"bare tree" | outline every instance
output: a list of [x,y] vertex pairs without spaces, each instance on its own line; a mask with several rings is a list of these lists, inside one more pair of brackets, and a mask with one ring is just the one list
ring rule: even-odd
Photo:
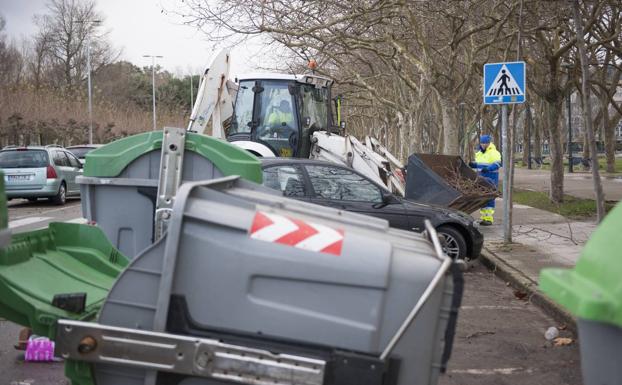
[[35,38],[35,51],[33,67],[35,73],[40,78],[44,60],[49,61],[50,76],[56,86],[71,90],[85,78],[84,72],[86,63],[86,45],[89,35],[91,43],[91,58],[92,66],[96,69],[114,60],[118,55],[107,40],[106,32],[100,32],[93,21],[103,19],[101,15],[95,10],[95,0],[49,0],[47,5],[48,13],[36,17],[39,27],[39,31]]
[[582,18],[579,4],[579,0],[572,0],[573,14],[577,43],[580,58],[582,75],[582,92],[584,111],[583,110],[585,127],[590,143],[590,148],[592,165],[592,173],[596,197],[597,215],[597,221],[601,222],[605,215],[604,200],[604,195],[599,173],[598,158],[594,133],[590,100],[590,75],[586,44],[584,38],[583,18]]

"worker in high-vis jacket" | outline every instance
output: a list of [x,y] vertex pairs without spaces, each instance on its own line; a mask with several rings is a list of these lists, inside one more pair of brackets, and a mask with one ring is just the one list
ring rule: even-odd
[[[498,188],[499,176],[499,169],[501,166],[501,155],[492,142],[490,135],[482,135],[480,138],[480,143],[479,150],[475,155],[475,162],[470,162],[469,166],[478,170],[480,175],[493,183]],[[480,209],[480,224],[486,226],[493,225],[494,219],[495,199],[490,199],[485,206]]]
[[293,116],[291,107],[289,102],[285,100],[281,100],[279,106],[273,109],[266,119],[267,125],[274,127],[288,126],[293,127]]

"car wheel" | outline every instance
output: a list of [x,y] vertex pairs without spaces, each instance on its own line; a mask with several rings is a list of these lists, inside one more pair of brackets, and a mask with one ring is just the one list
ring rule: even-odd
[[447,255],[453,259],[465,259],[467,255],[467,244],[464,238],[460,231],[452,227],[446,226],[440,226],[437,230],[437,235],[442,235],[444,239],[441,239],[441,243],[443,250]]
[[55,204],[60,205],[64,205],[66,202],[66,187],[64,182],[62,182],[59,188],[57,195],[52,198],[52,200]]

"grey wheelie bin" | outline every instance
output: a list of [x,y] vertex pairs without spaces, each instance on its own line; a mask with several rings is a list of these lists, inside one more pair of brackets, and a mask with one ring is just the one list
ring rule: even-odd
[[[154,242],[154,218],[162,153],[163,131],[155,131],[130,136],[108,144],[87,154],[83,175],[77,180],[81,187],[83,217],[95,222],[104,232],[113,245],[125,255],[131,258]],[[261,182],[261,170],[259,161],[248,152],[215,138],[193,133],[185,133],[185,147],[183,155],[181,182],[189,181],[206,180],[234,174],[256,182]]]
[[133,259],[114,283],[95,323],[59,319],[56,336],[57,352],[66,358],[73,385],[134,385],[157,384],[201,385],[250,384],[327,385],[435,385],[447,356],[448,325],[455,325],[459,295],[451,271],[455,263],[443,253],[431,225],[427,235],[391,229],[386,221],[284,198],[258,185],[233,176],[209,181],[183,183],[177,193],[171,220],[164,236]]
[[495,186],[472,170],[459,156],[424,154],[413,154],[408,158],[405,198],[419,202],[439,205],[470,213],[484,206],[486,202],[498,196]]
[[618,204],[616,208],[610,212],[589,239],[574,269],[544,269],[540,275],[540,287],[542,291],[577,317],[583,379],[585,385],[622,385],[622,238],[619,233],[622,226],[622,204]]

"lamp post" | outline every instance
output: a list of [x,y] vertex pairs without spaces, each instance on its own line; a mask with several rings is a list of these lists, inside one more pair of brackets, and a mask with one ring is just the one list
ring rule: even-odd
[[155,59],[158,58],[163,58],[163,56],[157,55],[143,55],[143,57],[152,59],[152,91],[153,113],[153,131],[157,130],[156,117],[156,108],[155,87]]
[[[567,123],[568,133],[568,141],[567,145],[568,157],[568,172],[573,174],[573,162],[572,139],[572,122],[571,93],[569,93],[566,99],[567,105],[568,125]],[[573,67],[573,64],[569,63],[562,63],[560,66],[568,70],[568,78],[570,78],[570,71]]]
[[[89,144],[93,144],[93,129],[92,106],[92,99],[91,62],[91,34],[90,27],[91,26],[87,25],[88,30],[87,31],[87,78],[88,100],[89,126]],[[101,20],[77,20],[76,23],[81,24],[92,24],[92,25],[101,23]]]

